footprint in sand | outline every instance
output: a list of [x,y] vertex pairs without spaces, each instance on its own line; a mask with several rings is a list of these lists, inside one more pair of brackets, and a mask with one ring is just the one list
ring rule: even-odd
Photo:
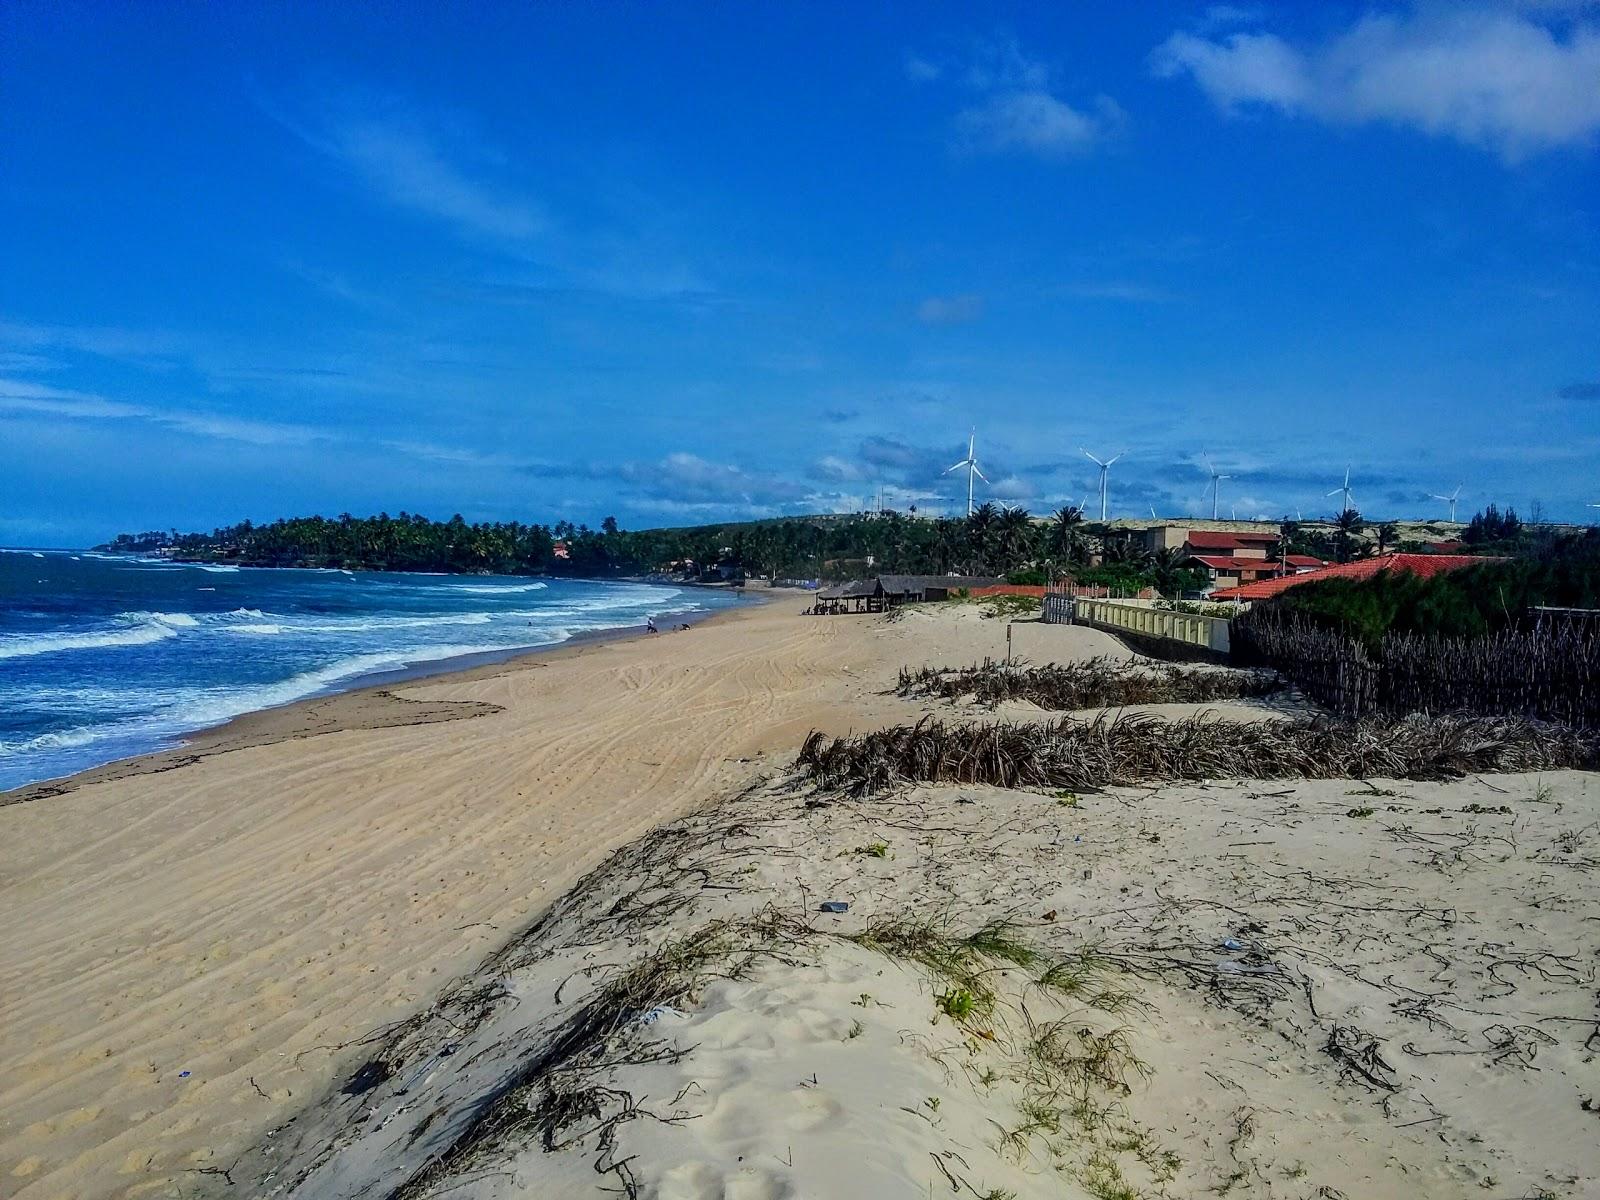
[[790,1183],[769,1172],[755,1169],[742,1169],[729,1174],[710,1163],[690,1162],[678,1165],[663,1175],[657,1195],[660,1200],[703,1200],[707,1197],[720,1197],[724,1200],[784,1200],[794,1193]]
[[796,1132],[813,1131],[838,1121],[844,1111],[843,1107],[837,1100],[812,1088],[806,1088],[790,1093],[792,1108],[784,1122],[787,1128]]

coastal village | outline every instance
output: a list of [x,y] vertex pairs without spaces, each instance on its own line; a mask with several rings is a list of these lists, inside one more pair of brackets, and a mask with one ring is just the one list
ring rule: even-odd
[[0,0],[0,481],[0,1200],[1600,1200],[1600,0],[1368,0],[1347,4],[793,4]]

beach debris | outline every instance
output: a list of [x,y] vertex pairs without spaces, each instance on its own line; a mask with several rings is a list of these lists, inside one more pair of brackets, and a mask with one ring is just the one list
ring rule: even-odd
[[1217,972],[1225,974],[1248,975],[1274,975],[1278,973],[1276,966],[1270,963],[1262,964],[1251,964],[1229,959],[1219,959],[1216,964]]
[[1324,1051],[1338,1062],[1343,1077],[1356,1078],[1379,1090],[1395,1091],[1399,1086],[1392,1078],[1396,1070],[1382,1059],[1378,1039],[1354,1026],[1340,1024],[1333,1027],[1324,1046]]
[[1172,702],[1200,703],[1265,696],[1284,689],[1284,683],[1271,672],[1149,664],[1134,666],[1104,656],[1083,662],[1032,666],[1023,661],[958,668],[901,669],[895,694],[951,699],[969,696],[990,709],[1005,701],[1026,701],[1048,710],[1067,711],[1098,707]]
[[652,1025],[668,1017],[674,1017],[687,1019],[687,1015],[677,1008],[667,1005],[657,1005],[640,1013],[637,1022],[642,1025]]
[[1222,939],[1219,944],[1221,948],[1229,951],[1238,952],[1245,949],[1245,944],[1237,939],[1232,937],[1227,937]]
[[188,1069],[180,1072],[177,1077],[181,1079],[190,1077],[191,1073]]
[[819,906],[818,911],[823,913],[842,914],[848,912],[849,904],[843,901],[824,901]]
[[1337,778],[1402,778],[1441,781],[1471,773],[1600,768],[1600,737],[1593,732],[1515,718],[1416,714],[1403,718],[1227,721],[1209,712],[1176,721],[1141,713],[1102,714],[1089,721],[947,723],[931,718],[855,736],[832,738],[816,730],[808,736],[794,766],[818,785],[860,796],[925,782],[1020,788],[1083,790],[1171,780]]

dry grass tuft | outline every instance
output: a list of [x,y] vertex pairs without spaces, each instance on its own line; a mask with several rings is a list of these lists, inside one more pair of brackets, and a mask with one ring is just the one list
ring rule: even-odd
[[1230,722],[1205,713],[1177,722],[1140,714],[1038,723],[945,723],[931,718],[854,737],[830,738],[816,731],[807,738],[795,765],[820,786],[865,795],[912,783],[945,782],[1013,788],[1074,789],[1200,779],[1382,778],[1440,780],[1480,772],[1516,772],[1600,766],[1600,738],[1568,728],[1509,717],[1454,716]]
[[1041,666],[992,664],[962,668],[925,668],[919,671],[901,670],[896,691],[900,695],[954,699],[970,696],[991,708],[1007,700],[1027,701],[1049,710],[1066,711],[1088,708],[1163,703],[1199,703],[1264,696],[1283,689],[1283,684],[1273,673],[1219,669],[1204,670],[1163,664],[1132,666],[1102,657],[1082,662]]

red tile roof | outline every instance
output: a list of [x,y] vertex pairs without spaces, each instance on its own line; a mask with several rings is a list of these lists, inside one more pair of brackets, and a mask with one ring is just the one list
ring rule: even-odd
[[1308,555],[1289,554],[1284,558],[1287,563],[1294,566],[1311,567],[1321,567],[1327,565],[1324,560]]
[[1211,593],[1211,599],[1260,600],[1275,596],[1290,588],[1334,578],[1366,579],[1384,570],[1394,570],[1418,575],[1427,578],[1443,572],[1502,560],[1483,556],[1410,554],[1396,554],[1355,561],[1305,573],[1258,581]]
[[1277,567],[1273,560],[1257,558],[1239,558],[1222,555],[1204,555],[1194,554],[1187,557],[1184,561],[1197,561],[1212,569],[1237,571],[1246,570],[1257,573],[1264,571],[1273,571]]
[[1244,543],[1252,543],[1270,544],[1279,541],[1278,533],[1259,531],[1238,531],[1231,534],[1237,540]]
[[1216,531],[1194,530],[1186,534],[1186,544],[1196,550],[1230,550],[1242,548],[1242,542],[1232,534]]

